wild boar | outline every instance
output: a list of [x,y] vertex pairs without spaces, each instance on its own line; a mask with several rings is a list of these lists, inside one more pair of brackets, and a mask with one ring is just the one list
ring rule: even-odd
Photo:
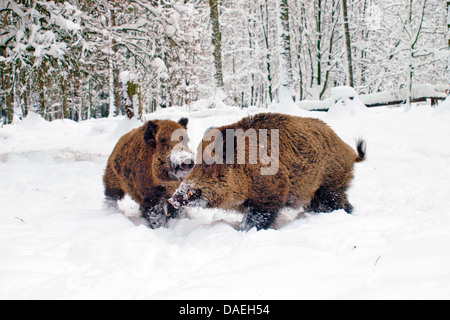
[[353,168],[355,163],[364,161],[366,156],[366,143],[362,140],[358,140],[356,151],[338,137],[330,127],[320,120],[273,113],[267,113],[248,117],[234,124],[210,130],[206,133],[199,147],[197,162],[192,172],[188,175],[169,201],[177,208],[191,205],[238,210],[246,214],[241,227],[245,230],[255,227],[259,230],[271,228],[280,210],[285,207],[302,208],[308,211],[321,212],[331,212],[340,208],[351,214],[353,208],[348,200],[346,192],[353,178]]
[[187,145],[188,140],[186,129],[188,122],[188,118],[183,118],[178,122],[163,120],[150,121],[125,135],[118,141],[108,161],[103,179],[106,199],[109,204],[113,206],[127,194],[139,204],[143,217],[148,221],[150,228],[157,228],[165,225],[168,218],[177,217],[178,211],[166,202],[179,186],[182,179],[188,175],[194,166],[194,157]]

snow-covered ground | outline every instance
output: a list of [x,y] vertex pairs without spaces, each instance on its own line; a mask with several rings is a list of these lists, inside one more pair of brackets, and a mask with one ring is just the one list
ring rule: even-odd
[[[171,222],[169,228],[156,230],[134,223],[124,215],[104,209],[102,177],[107,158],[119,137],[142,123],[122,118],[91,120],[78,123],[66,120],[48,123],[33,113],[20,124],[4,126],[0,131],[0,299],[104,299],[367,299],[398,299],[403,298],[450,299],[450,100],[436,109],[418,105],[409,110],[402,107],[347,111],[341,106],[329,113],[307,112],[292,106],[271,106],[270,110],[324,119],[352,147],[356,138],[364,137],[368,144],[368,160],[356,166],[356,176],[349,194],[355,209],[353,216],[341,211],[328,214],[302,214],[278,230],[239,232],[222,220],[236,221],[239,215],[218,210],[191,209],[190,218]],[[166,118],[177,120],[182,116],[189,116],[191,144],[194,149],[207,128],[234,122],[249,114],[266,110],[238,109],[219,105],[213,110],[200,105],[189,110],[173,108],[149,115],[147,119]],[[138,206],[127,198],[120,205],[129,217],[138,214]],[[285,220],[291,219],[297,212],[286,211]]]

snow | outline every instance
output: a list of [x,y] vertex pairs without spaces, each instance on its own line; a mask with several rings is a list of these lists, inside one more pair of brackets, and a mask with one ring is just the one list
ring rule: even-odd
[[158,58],[156,58],[151,62],[152,67],[156,69],[161,79],[167,79],[169,78],[168,71],[167,67],[162,59]]
[[437,111],[436,113],[445,117],[446,115],[450,114],[450,96],[448,96],[445,101],[441,102],[443,103],[438,104]]
[[369,109],[362,103],[356,91],[352,87],[344,86],[341,87],[336,87],[331,90],[332,97],[337,102],[330,107],[327,113],[327,116],[337,117],[346,116],[344,115],[353,116],[365,112]]
[[440,105],[438,106],[441,108],[445,108],[450,109],[450,96],[448,96],[444,102]]
[[355,89],[351,87],[347,86],[343,86],[339,87],[335,87],[331,89],[331,93],[332,97],[335,101],[337,101],[344,98],[353,98],[358,96],[358,95]]
[[327,98],[329,99],[319,100],[304,100],[297,102],[297,105],[301,108],[305,110],[314,111],[325,111],[329,109],[335,102],[333,98]]
[[55,21],[54,20],[55,25],[56,25],[63,29],[73,31],[77,31],[81,30],[81,28],[80,24],[76,23],[73,22],[61,16],[56,16],[54,17],[53,17]]
[[167,68],[163,60],[159,58],[155,58],[152,63],[152,66],[157,69],[161,72],[167,72]]
[[[398,91],[390,91],[378,93],[373,93],[365,95],[361,95],[360,98],[364,104],[368,105],[383,104],[388,104],[389,102],[400,101],[405,101],[407,97],[406,89]],[[448,86],[437,85],[433,86],[428,84],[426,85],[417,85],[412,88],[412,99],[431,98],[444,98],[447,96],[442,92],[448,89]]]
[[129,71],[123,71],[119,73],[119,78],[121,83],[126,84],[131,81],[132,82],[139,78],[138,77],[137,74],[134,73]]
[[[321,100],[305,100],[297,102],[298,106],[305,110],[314,111],[327,111],[338,101],[346,98],[351,100],[356,97],[358,103],[369,106],[386,105],[393,102],[406,101],[407,93],[406,95],[406,90],[392,91],[388,91],[376,93],[358,95],[354,88],[345,86],[337,87],[330,89],[332,98]],[[413,87],[412,92],[412,99],[435,98],[445,99],[446,97],[445,91],[449,89],[448,85],[418,85]]]
[[[425,105],[415,105],[408,111],[402,107],[369,109],[364,112],[332,114],[304,111],[293,104],[284,108],[285,112],[324,119],[349,145],[355,146],[355,138],[364,137],[368,145],[368,160],[356,165],[355,178],[348,195],[355,208],[353,216],[341,211],[325,214],[306,214],[287,209],[278,223],[279,230],[239,232],[231,226],[240,222],[240,214],[213,209],[191,208],[187,218],[170,222],[168,228],[152,230],[119,212],[104,208],[102,177],[108,156],[121,135],[142,124],[138,121],[119,117],[78,122],[59,120],[49,123],[33,113],[17,125],[5,125],[0,131],[0,299],[316,299],[450,299],[450,185],[450,145],[447,140],[450,135],[450,112],[442,112],[444,103],[437,110]],[[167,108],[146,117],[177,120],[188,115],[190,119],[188,127],[193,151],[207,128],[231,123],[265,109],[241,109],[220,105],[213,109],[199,105],[189,112],[187,108]],[[119,206],[130,217],[137,216],[138,206],[128,197]],[[267,111],[276,111],[282,106],[273,105]]]

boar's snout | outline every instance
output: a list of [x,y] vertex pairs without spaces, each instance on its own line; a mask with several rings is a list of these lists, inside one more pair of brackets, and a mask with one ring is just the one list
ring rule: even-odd
[[192,158],[188,158],[184,160],[183,160],[179,166],[179,170],[186,171],[190,172],[194,166],[194,159]]
[[194,157],[192,153],[185,150],[177,151],[172,152],[170,156],[171,168],[169,172],[169,175],[176,180],[182,180],[187,177],[192,170],[195,164]]
[[189,187],[184,184],[183,183],[168,201],[175,209],[178,209],[182,207],[190,204],[200,199],[201,195],[201,190],[196,189],[192,188]]

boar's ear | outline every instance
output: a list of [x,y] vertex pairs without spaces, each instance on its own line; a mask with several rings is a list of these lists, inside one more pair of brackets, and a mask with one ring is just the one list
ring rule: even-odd
[[144,141],[149,145],[153,147],[157,146],[156,145],[156,134],[158,130],[158,127],[154,122],[150,121],[144,126],[146,126],[144,136]]
[[187,118],[182,118],[177,122],[185,128],[187,128],[187,123],[188,125],[189,119]]

